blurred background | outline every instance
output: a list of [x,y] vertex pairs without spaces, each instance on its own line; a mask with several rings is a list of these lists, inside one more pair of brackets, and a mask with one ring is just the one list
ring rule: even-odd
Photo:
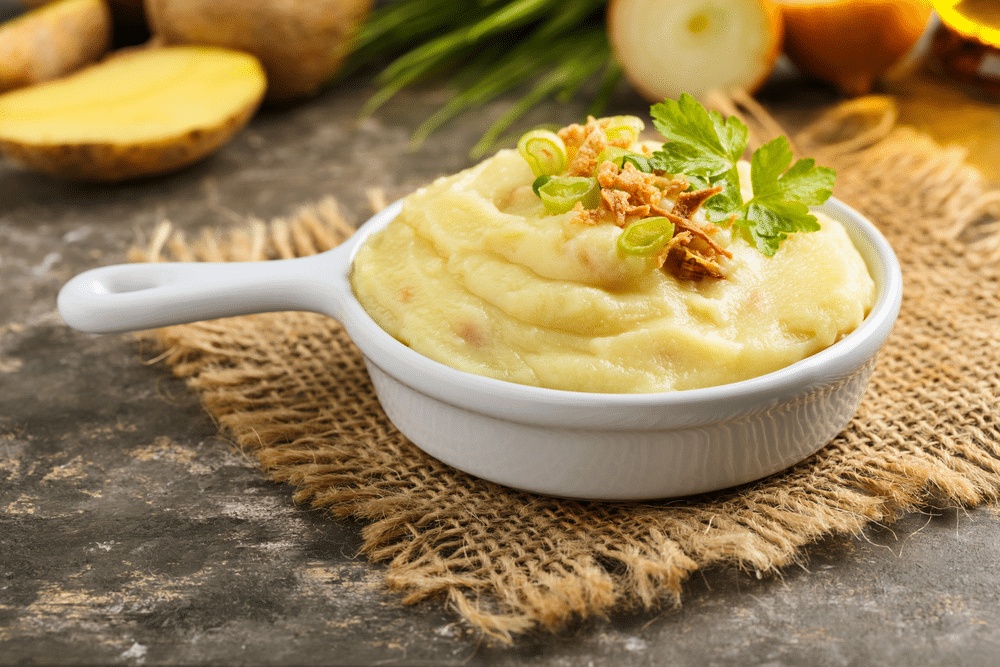
[[[966,146],[970,160],[992,178],[1000,178],[1000,116],[1000,4],[989,0],[618,0],[464,0],[455,3],[436,0],[333,0],[276,3],[263,0],[241,3],[240,11],[206,0],[59,0],[53,5],[77,5],[28,23],[27,12],[46,0],[0,0],[0,18],[7,22],[0,37],[0,90],[31,87],[137,45],[211,44],[251,53],[261,61],[267,76],[266,110],[308,103],[318,96],[370,85],[362,116],[390,113],[401,91],[434,83],[444,86],[440,103],[412,129],[411,144],[416,147],[454,120],[499,98],[506,100],[504,112],[485,122],[469,156],[477,159],[539,121],[531,113],[542,101],[574,102],[599,115],[623,89],[652,102],[687,91],[703,98],[745,91],[792,130],[811,119],[809,112],[845,100],[880,94],[895,106],[899,122],[926,131],[941,142]],[[110,10],[102,33],[92,19],[68,17],[96,12],[98,5]],[[0,139],[4,134],[0,103]],[[59,177],[59,165],[47,166]]]
[[[716,107],[773,119],[792,136],[840,104],[927,132],[941,144],[957,144],[987,176],[1000,184],[1000,1],[991,0],[706,0],[58,0],[38,8],[38,1],[0,0],[0,515],[0,664],[230,664],[345,664],[636,665],[647,651],[671,664],[993,664],[1000,644],[995,558],[1000,532],[995,510],[946,509],[853,536],[834,536],[809,549],[806,568],[760,579],[727,569],[692,577],[682,611],[619,616],[599,623],[599,632],[528,642],[514,653],[493,652],[464,637],[443,606],[406,607],[379,586],[379,571],[357,556],[362,527],[294,504],[290,486],[271,483],[225,442],[193,390],[151,360],[157,355],[127,336],[93,336],[68,329],[56,311],[56,293],[69,278],[89,268],[126,261],[131,247],[149,245],[161,228],[197,240],[232,226],[293,216],[304,205],[334,198],[349,222],[361,223],[376,207],[467,166],[539,124],[565,125],[595,113],[647,115],[651,101],[689,91]],[[161,59],[163,45],[187,49],[178,59]],[[224,47],[210,56],[190,45]]]

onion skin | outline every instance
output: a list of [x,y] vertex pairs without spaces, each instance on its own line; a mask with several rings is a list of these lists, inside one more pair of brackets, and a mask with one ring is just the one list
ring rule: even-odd
[[[728,93],[737,90],[753,93],[768,79],[781,52],[783,32],[783,13],[778,5],[771,0],[609,0],[607,11],[608,36],[614,53],[632,87],[647,101],[656,102],[669,98],[676,99],[684,91],[704,101],[714,92]],[[683,7],[692,15],[716,10],[727,13],[726,19],[751,32],[759,28],[760,32],[754,36],[755,48],[753,54],[721,44],[705,44],[702,48],[686,52],[677,47],[676,30],[686,37],[683,24],[665,25],[656,20],[657,13],[671,7]],[[699,56],[697,64],[678,64],[685,56]],[[693,82],[682,74],[686,70],[696,73],[698,80]],[[742,21],[741,17],[752,17],[751,21]],[[653,35],[662,26],[661,34]]]
[[844,96],[855,97],[870,93],[876,81],[913,48],[922,35],[928,23],[933,8],[924,0],[819,0],[781,3],[786,28],[784,49],[787,56],[803,73],[832,84]]

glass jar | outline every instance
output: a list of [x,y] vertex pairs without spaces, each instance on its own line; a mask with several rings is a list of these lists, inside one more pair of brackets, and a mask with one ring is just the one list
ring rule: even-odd
[[1000,0],[934,0],[934,7],[940,20],[940,25],[933,35],[931,46],[932,57],[945,76],[995,95],[1000,95]]

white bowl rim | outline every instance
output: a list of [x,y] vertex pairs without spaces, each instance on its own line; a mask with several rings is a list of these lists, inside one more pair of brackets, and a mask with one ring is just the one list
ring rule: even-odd
[[349,259],[337,279],[347,284],[340,319],[366,358],[410,388],[453,405],[506,420],[561,428],[632,429],[661,428],[670,424],[680,427],[717,422],[799,396],[834,379],[851,376],[873,359],[887,339],[898,316],[903,288],[901,269],[890,244],[872,222],[839,200],[832,198],[825,204],[816,208],[841,221],[861,253],[876,284],[876,300],[867,317],[857,329],[833,345],[785,368],[751,379],[712,387],[664,392],[627,394],[570,391],[523,385],[458,370],[420,354],[388,334],[373,321],[354,296],[349,277],[356,251],[369,235],[385,227],[402,209],[399,200],[371,218],[348,242]]

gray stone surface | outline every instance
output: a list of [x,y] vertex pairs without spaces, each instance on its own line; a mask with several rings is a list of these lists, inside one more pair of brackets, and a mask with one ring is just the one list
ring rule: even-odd
[[[380,186],[391,199],[471,163],[465,153],[503,103],[452,125],[419,150],[407,151],[408,132],[445,97],[436,87],[407,92],[372,119],[356,122],[357,111],[371,90],[354,81],[298,107],[264,111],[233,142],[207,161],[172,176],[119,185],[81,185],[55,181],[0,162],[0,664],[253,665],[809,665],[991,665],[1000,660],[1000,519],[995,510],[932,509],[858,536],[833,536],[804,550],[803,562],[772,578],[723,568],[697,575],[686,585],[682,607],[588,621],[555,636],[528,636],[510,648],[485,644],[436,600],[407,608],[381,582],[382,569],[356,556],[361,526],[295,505],[288,487],[271,483],[224,441],[192,392],[154,363],[130,336],[92,336],[69,330],[55,312],[55,294],[67,278],[89,267],[118,262],[163,219],[190,233],[227,227],[248,216],[269,219],[332,193],[355,222],[368,216],[365,187]],[[574,120],[581,107],[540,108],[537,119]],[[623,93],[615,111],[645,113],[646,104]]]

